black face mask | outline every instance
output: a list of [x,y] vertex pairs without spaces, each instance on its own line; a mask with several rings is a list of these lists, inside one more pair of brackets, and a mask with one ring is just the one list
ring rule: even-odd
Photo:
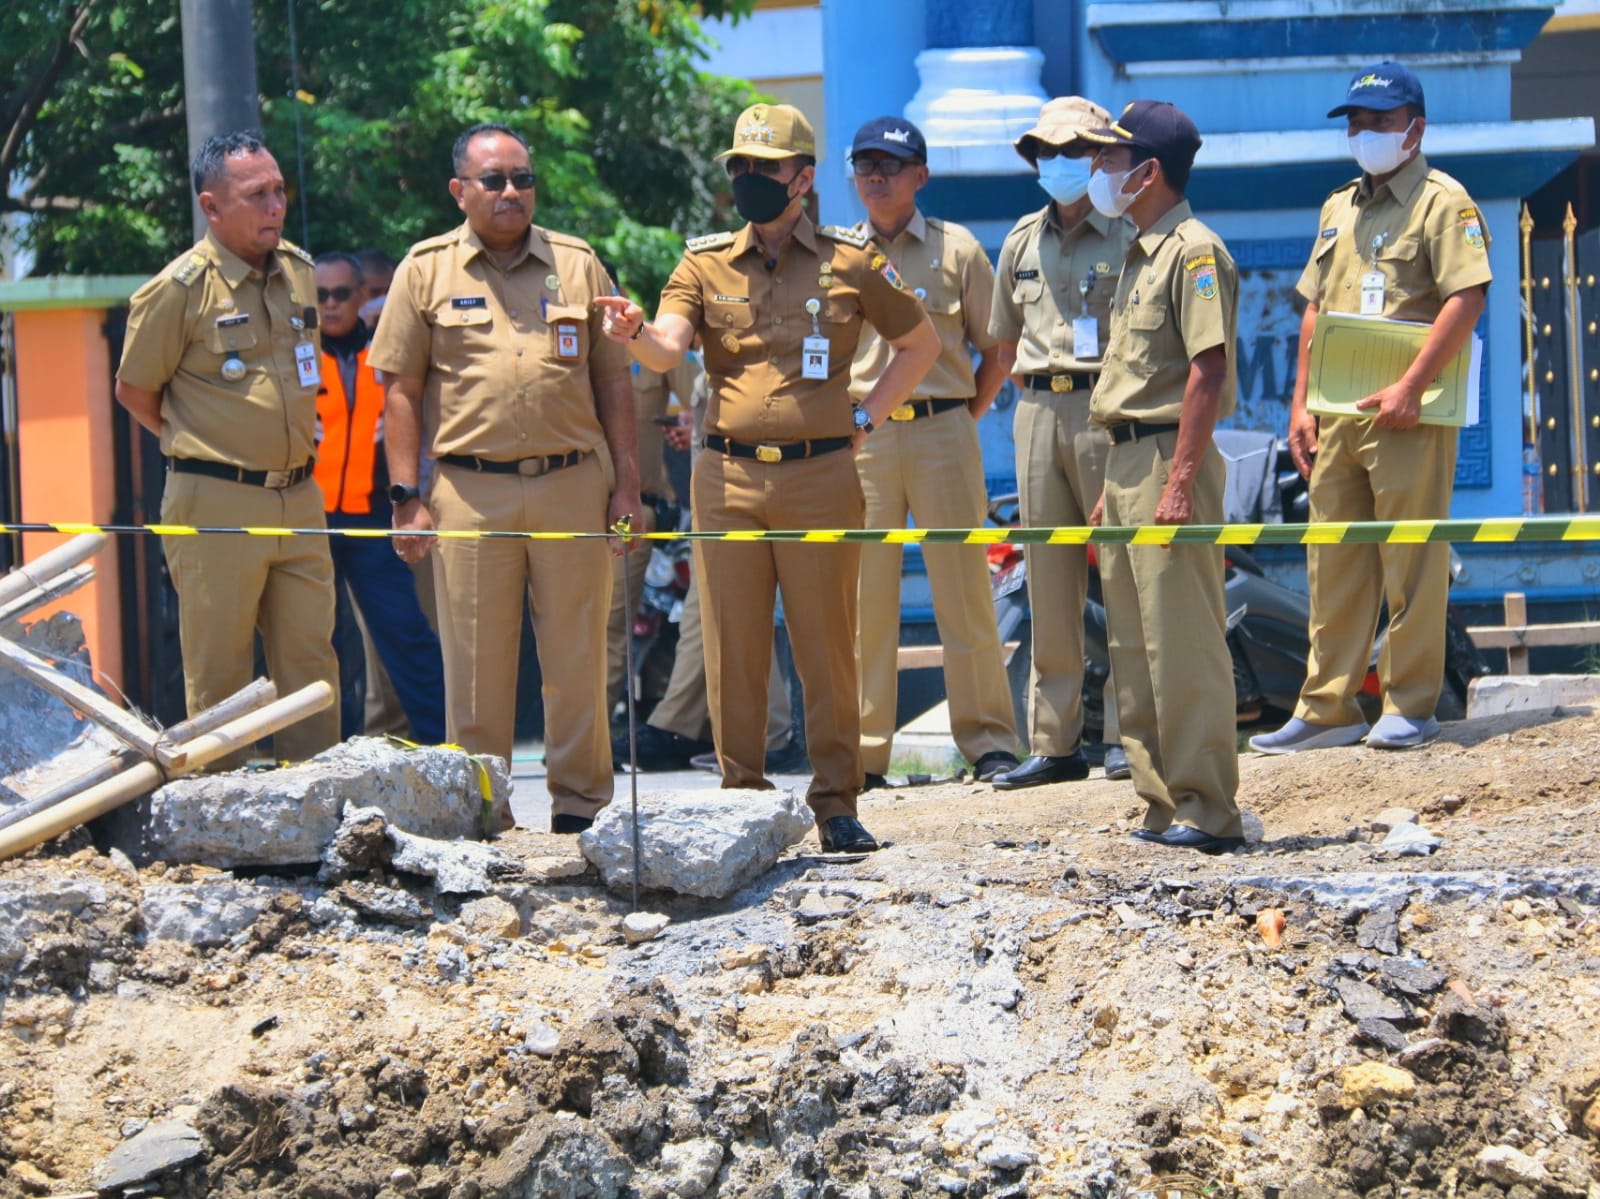
[[743,218],[755,224],[765,224],[776,220],[789,205],[788,183],[750,171],[734,177],[731,183],[736,209]]

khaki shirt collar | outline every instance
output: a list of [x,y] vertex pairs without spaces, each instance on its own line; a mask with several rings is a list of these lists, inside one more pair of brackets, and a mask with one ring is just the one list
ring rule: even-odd
[[252,266],[223,245],[209,230],[204,238],[209,250],[218,266],[220,274],[231,289],[236,289],[252,274],[269,276],[279,270],[276,250],[268,256],[266,269],[262,271]]
[[1429,168],[1424,155],[1419,152],[1396,172],[1387,182],[1377,188],[1373,188],[1371,176],[1363,174],[1355,194],[1357,202],[1365,203],[1386,187],[1402,206],[1409,205],[1426,180]]
[[1153,256],[1169,234],[1173,232],[1180,223],[1192,216],[1192,211],[1186,199],[1181,199],[1174,207],[1164,214],[1137,238],[1137,243],[1147,257]]
[[1086,217],[1068,229],[1063,228],[1058,219],[1057,206],[1052,202],[1045,207],[1045,229],[1055,231],[1064,240],[1079,234],[1086,225],[1094,230],[1103,238],[1107,236],[1112,220],[1091,205]]
[[874,240],[884,244],[892,244],[903,236],[909,236],[920,242],[926,243],[928,230],[926,219],[920,208],[916,208],[908,223],[898,236],[892,239],[887,239],[872,226],[869,218],[867,225],[868,231]]
[[[519,266],[530,255],[546,265],[554,265],[554,258],[545,231],[537,225],[531,225],[525,236],[524,244],[512,259],[506,269],[511,270]],[[460,240],[468,249],[467,259],[480,255],[493,264],[496,260],[489,250],[469,224],[464,222],[461,228]]]
[[[748,223],[736,236],[732,249],[732,259],[737,260],[753,248],[759,253],[764,253],[752,223]],[[817,248],[815,224],[803,213],[791,235],[792,239],[798,242],[815,255]]]

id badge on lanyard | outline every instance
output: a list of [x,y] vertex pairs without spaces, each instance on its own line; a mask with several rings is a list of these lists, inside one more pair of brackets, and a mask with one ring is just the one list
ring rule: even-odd
[[1372,243],[1371,270],[1363,275],[1361,281],[1360,315],[1379,316],[1383,315],[1386,284],[1384,274],[1377,268],[1377,256],[1388,235],[1384,233],[1374,236]]

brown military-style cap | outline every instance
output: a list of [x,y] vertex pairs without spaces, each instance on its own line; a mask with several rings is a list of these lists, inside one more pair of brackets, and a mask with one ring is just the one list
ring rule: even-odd
[[745,109],[737,119],[732,147],[716,155],[717,161],[737,155],[768,159],[780,159],[798,155],[815,156],[815,138],[812,126],[803,113],[793,106],[781,104],[756,104]]
[[1014,145],[1019,155],[1032,165],[1036,165],[1038,143],[1043,143],[1062,149],[1069,147],[1088,130],[1102,128],[1110,123],[1110,115],[1107,110],[1087,99],[1075,96],[1067,96],[1049,100],[1044,104],[1034,127],[1016,140]]

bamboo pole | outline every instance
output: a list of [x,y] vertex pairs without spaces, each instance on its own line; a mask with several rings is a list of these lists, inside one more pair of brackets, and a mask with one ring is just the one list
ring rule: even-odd
[[[138,763],[124,772],[0,833],[0,861],[40,844],[151,791],[167,780],[159,767],[149,761]],[[185,775],[335,703],[333,686],[321,680],[236,719],[181,746],[184,761],[175,773]]]
[[84,533],[0,577],[0,604],[6,604],[36,589],[45,587],[53,577],[82,563],[99,551],[110,539],[105,533]]
[[[277,699],[276,685],[269,679],[261,678],[191,719],[171,726],[161,735],[164,742],[177,746],[213,731],[235,718],[257,709]],[[114,777],[136,763],[131,751],[125,749],[108,755],[104,760],[77,777],[50,790],[29,798],[21,804],[0,813],[0,830],[10,827],[87,789]]]
[[92,580],[95,575],[95,567],[86,563],[74,567],[53,577],[43,584],[6,603],[0,604],[0,629],[26,615],[37,608],[74,592]]

